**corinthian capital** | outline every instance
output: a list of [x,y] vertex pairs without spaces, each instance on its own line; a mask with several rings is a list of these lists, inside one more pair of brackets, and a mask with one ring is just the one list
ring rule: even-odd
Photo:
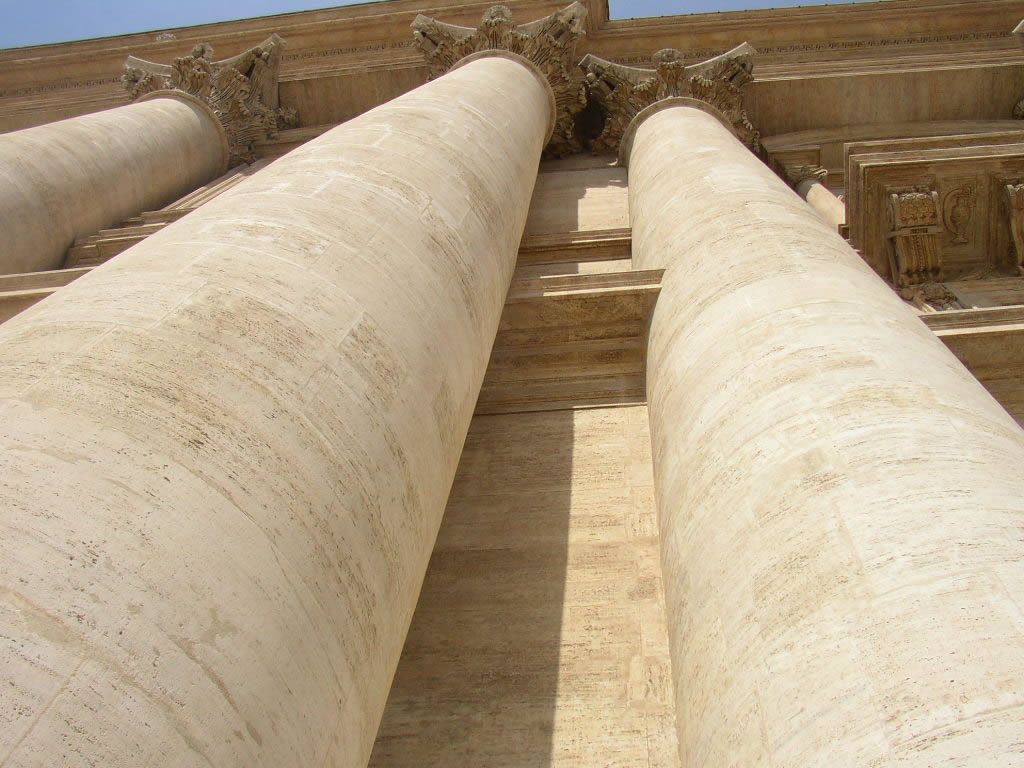
[[480,26],[473,28],[443,23],[425,15],[418,15],[412,25],[415,41],[427,59],[431,79],[442,75],[467,56],[483,51],[494,50],[508,51],[526,59],[535,65],[550,85],[555,99],[555,125],[547,150],[548,155],[559,156],[583,149],[574,132],[574,117],[585,107],[586,95],[583,78],[576,65],[575,49],[578,41],[584,33],[583,25],[587,11],[579,1],[542,19],[519,25],[513,23],[510,10],[505,6],[495,5],[485,13]]
[[796,186],[805,181],[825,182],[824,181],[828,173],[826,169],[820,166],[810,165],[803,165],[801,166],[787,166],[785,169],[787,177],[792,185]]
[[170,90],[184,92],[202,101],[211,109],[226,133],[233,161],[252,159],[252,144],[258,141],[273,136],[279,128],[294,126],[298,120],[294,110],[280,107],[278,101],[278,78],[283,40],[276,33],[262,43],[234,57],[218,61],[212,61],[212,47],[208,44],[196,45],[189,55],[177,58],[169,65],[150,62],[130,55],[126,60],[122,83],[133,101],[156,91]]
[[681,52],[675,49],[663,49],[653,55],[654,69],[632,67],[616,64],[588,54],[579,65],[587,74],[587,83],[591,96],[602,103],[607,113],[603,131],[593,144],[594,151],[617,151],[628,126],[634,117],[645,108],[665,99],[676,97],[688,97],[707,103],[723,114],[741,140],[753,149],[758,149],[758,134],[742,107],[742,88],[752,80],[753,58],[756,52],[747,42],[727,52],[695,65],[685,66]]

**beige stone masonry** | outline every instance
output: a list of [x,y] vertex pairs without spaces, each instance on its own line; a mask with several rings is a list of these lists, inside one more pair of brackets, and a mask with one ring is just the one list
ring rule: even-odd
[[370,764],[371,768],[598,768],[678,768],[678,760],[646,408],[637,406],[474,417]]
[[[63,764],[304,768],[364,768],[424,575],[502,311],[551,115],[547,87],[521,62],[493,55],[471,63],[321,136],[0,327],[0,508],[4,509],[0,574],[4,575],[0,755],[10,767]],[[174,101],[156,100],[124,109],[147,110]]]
[[685,766],[1003,766],[1019,758],[1024,681],[1024,640],[1019,599],[1024,586],[1020,529],[1024,518],[1024,432],[843,240],[708,112],[681,105],[652,113],[637,129],[628,160],[635,267],[667,269],[650,328],[647,385],[681,753]]

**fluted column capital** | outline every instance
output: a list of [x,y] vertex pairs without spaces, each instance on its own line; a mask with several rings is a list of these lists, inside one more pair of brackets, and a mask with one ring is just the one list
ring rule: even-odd
[[274,33],[263,42],[231,58],[214,61],[212,47],[205,43],[195,46],[190,54],[174,59],[171,64],[159,64],[131,56],[126,59],[122,83],[133,102],[158,91],[173,91],[189,94],[209,108],[225,132],[233,161],[252,160],[252,147],[255,142],[275,135],[278,129],[295,126],[298,117],[293,109],[280,107],[278,100],[278,77],[284,40]]
[[692,99],[713,108],[713,114],[720,115],[744,144],[756,151],[759,146],[759,135],[747,116],[742,104],[742,88],[752,80],[753,58],[757,51],[745,42],[725,53],[695,65],[685,66],[681,52],[675,49],[662,49],[652,56],[654,68],[639,68],[617,64],[589,54],[581,61],[580,66],[586,73],[587,85],[592,98],[596,98],[605,108],[607,115],[603,130],[592,146],[594,151],[619,152],[623,139],[634,133],[629,128],[638,116],[653,114],[653,105],[671,99]]
[[588,11],[579,1],[542,19],[519,25],[513,22],[511,12],[506,6],[496,5],[486,11],[480,25],[475,28],[449,24],[421,14],[417,16],[412,25],[415,41],[427,60],[430,80],[443,75],[469,57],[494,52],[506,52],[531,65],[550,87],[554,101],[553,129],[546,151],[547,155],[560,156],[583,150],[574,130],[574,119],[587,103],[584,79],[576,64],[576,45],[584,33],[584,21]]

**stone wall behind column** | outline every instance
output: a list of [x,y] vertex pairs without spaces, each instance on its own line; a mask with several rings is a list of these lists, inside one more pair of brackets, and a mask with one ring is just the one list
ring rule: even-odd
[[475,417],[473,421],[428,573],[376,743],[370,768],[521,768],[528,765],[561,768],[677,766],[678,761],[653,494],[646,406]]

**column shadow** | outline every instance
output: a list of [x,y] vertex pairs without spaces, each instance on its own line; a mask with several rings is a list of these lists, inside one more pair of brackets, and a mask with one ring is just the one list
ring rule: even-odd
[[[610,156],[575,155],[567,158],[542,162],[540,167],[523,239],[539,236],[587,232],[628,227],[629,223],[626,193],[628,186],[626,169],[615,165],[615,158]],[[574,272],[571,263],[560,263],[563,272]]]
[[573,413],[557,412],[477,416],[472,423],[446,511],[370,761],[370,768],[548,768],[551,764],[567,563],[573,450]]

